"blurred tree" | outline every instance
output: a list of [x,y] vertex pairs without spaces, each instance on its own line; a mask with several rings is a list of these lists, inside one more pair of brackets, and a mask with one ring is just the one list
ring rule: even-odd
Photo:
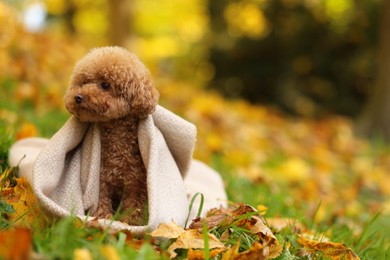
[[378,135],[390,142],[390,30],[389,32],[390,24],[390,1],[386,0],[383,0],[383,5],[381,19],[379,41],[379,47],[377,55],[377,70],[375,84],[367,106],[363,114],[360,126],[360,130],[365,134],[371,135]]
[[219,1],[209,1],[212,35],[210,62],[215,65],[215,78],[210,85],[220,90],[228,96],[241,96],[251,101],[275,104],[291,112],[309,116],[336,113],[351,115],[358,115],[367,96],[368,88],[371,84],[375,68],[373,59],[376,42],[378,12],[380,5],[377,0],[326,0],[322,1],[282,0],[265,1],[255,0],[221,0]]
[[131,0],[108,0],[109,4],[108,23],[109,24],[108,29],[108,35],[109,43],[112,45],[124,46],[126,41],[131,33],[130,27],[131,17],[132,12],[131,11]]
[[73,2],[72,0],[67,0],[65,3],[65,8],[63,16],[64,16],[65,21],[65,25],[67,29],[68,32],[73,35],[76,33],[76,27],[74,23],[74,17],[77,10],[77,8]]

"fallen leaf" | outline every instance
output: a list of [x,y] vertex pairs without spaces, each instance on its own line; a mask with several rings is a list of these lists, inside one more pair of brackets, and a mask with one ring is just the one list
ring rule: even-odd
[[[251,257],[254,252],[261,253],[264,258],[274,258],[279,256],[283,248],[270,229],[267,225],[260,213],[259,213],[251,206],[240,202],[235,209],[214,209],[210,211],[204,219],[198,218],[191,223],[190,227],[201,231],[203,221],[208,226],[206,227],[211,228],[219,226],[223,228],[233,225],[238,227],[243,228],[257,238],[258,242],[254,242],[250,250],[245,253]],[[221,238],[224,241],[228,241],[230,234],[229,228],[222,233]],[[241,257],[241,253],[234,253],[230,251],[231,254],[235,254],[235,257]],[[250,258],[242,258],[246,260]]]
[[229,215],[224,213],[220,213],[222,214],[219,214],[208,216],[204,219],[200,218],[200,217],[193,220],[193,221],[189,226],[190,229],[201,229],[203,226],[203,221],[208,229],[210,229],[219,225],[222,223],[227,223],[232,222],[232,219],[228,220]]
[[3,196],[5,196],[11,193],[12,193],[13,187],[17,184],[16,179],[16,177],[17,167],[13,167],[11,168],[6,168],[0,175],[0,185],[1,183],[0,190]]
[[243,203],[238,203],[238,208],[237,208],[232,212],[234,216],[241,216],[249,213],[253,213],[257,212],[255,208],[247,204]]
[[231,234],[231,230],[229,229],[227,229],[220,235],[219,240],[223,242],[227,242],[228,241]]
[[284,162],[283,163],[278,169],[278,173],[279,172],[281,177],[291,182],[296,181],[300,182],[299,181],[303,182],[308,180],[310,176],[310,168],[308,164],[303,160],[301,158],[297,158],[293,157],[295,158],[290,158]]
[[16,133],[16,139],[18,140],[29,137],[33,137],[37,135],[37,129],[35,125],[30,123],[25,123],[21,126],[20,130]]
[[301,233],[305,228],[302,223],[297,220],[298,219],[288,218],[280,218],[274,217],[276,218],[268,218],[266,219],[267,223],[275,232],[279,232],[284,229],[287,228],[291,229],[292,230],[296,233]]
[[333,260],[338,260],[342,259],[349,260],[356,260],[360,259],[352,249],[348,248],[345,244],[339,243],[329,242],[317,241],[306,238],[298,234],[297,242],[304,247],[301,253],[304,256],[312,256],[318,253],[323,254],[324,256]]
[[264,205],[261,205],[261,204],[257,206],[257,211],[263,215],[265,215],[267,213],[268,209],[268,207]]
[[151,233],[151,236],[155,238],[159,238],[174,239],[178,238],[185,230],[180,226],[176,224],[173,222],[169,223],[164,223],[159,225],[158,228]]
[[251,219],[249,229],[252,233],[258,236],[260,242],[255,242],[252,247],[256,246],[255,250],[259,251],[261,249],[263,256],[267,258],[275,258],[279,256],[283,249],[279,242],[272,232],[269,228],[265,223],[263,219],[256,216],[252,216]]
[[238,253],[238,249],[233,249],[231,255],[227,255],[222,258],[224,260],[232,259],[233,260],[250,260],[255,259],[260,260],[274,258],[269,256],[269,247],[263,245],[257,242],[255,242],[250,249],[240,253]]
[[[144,239],[140,239],[134,238],[130,231],[128,230],[123,230],[119,232],[123,234],[127,237],[126,238],[125,241],[126,245],[137,250],[140,250],[145,243],[145,241]],[[154,241],[155,240],[151,240],[152,244]],[[158,250],[158,246],[156,249]]]
[[17,185],[16,186],[7,190],[8,195],[4,197],[5,201],[9,204],[12,205],[15,211],[14,213],[8,214],[8,220],[11,222],[15,222],[16,225],[27,227],[31,227],[33,224],[43,220],[43,218],[39,218],[41,215],[37,202],[36,198],[29,183],[23,178],[16,178]]
[[[175,258],[178,254],[174,251],[178,249],[182,249],[191,250],[191,255],[188,254],[188,258],[195,259],[199,256],[201,250],[203,257],[203,251],[205,247],[203,232],[196,229],[192,229],[182,233],[175,242],[170,245],[167,251],[171,258]],[[226,250],[226,248],[223,243],[220,242],[215,236],[211,234],[207,234],[208,236],[208,247],[210,250],[209,256],[214,257],[218,255]]]
[[31,237],[31,233],[29,229],[23,228],[15,228],[8,230],[0,231],[0,258],[5,259],[13,259],[17,260],[30,259],[30,255],[32,246]]
[[[190,248],[188,249],[187,258],[190,260],[201,260],[205,259],[205,253],[203,249],[194,249]],[[220,248],[210,249],[209,256],[211,258],[213,258],[217,256],[225,251],[225,249]]]
[[73,260],[93,260],[93,257],[91,253],[88,249],[84,248],[77,248],[79,249],[75,249],[73,253]]
[[237,244],[227,250],[222,256],[222,260],[230,260],[234,259],[239,255],[239,251],[240,243],[237,243]]
[[208,212],[206,218],[198,218],[193,220],[189,227],[191,229],[199,229],[203,228],[203,222],[205,223],[208,229],[221,225],[225,227],[230,225],[241,217],[244,216],[243,220],[245,221],[245,215],[249,214],[248,218],[251,213],[255,213],[256,211],[252,206],[242,203],[237,203],[238,207],[234,209],[227,209],[223,208],[217,209],[213,209]]
[[120,259],[119,255],[117,251],[113,246],[109,245],[103,245],[105,246],[101,246],[100,250],[102,254],[105,258],[105,259],[110,260],[118,260]]

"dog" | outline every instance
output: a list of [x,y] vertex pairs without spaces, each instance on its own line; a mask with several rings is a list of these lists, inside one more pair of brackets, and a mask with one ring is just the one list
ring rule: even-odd
[[99,204],[94,215],[100,218],[110,218],[120,211],[118,219],[131,225],[144,225],[147,218],[147,172],[141,156],[138,140],[138,122],[154,111],[159,99],[159,93],[154,86],[149,70],[145,66],[134,54],[121,47],[103,47],[92,50],[76,64],[64,99],[67,110],[82,122],[96,123],[100,130],[101,146],[101,164],[99,190]]

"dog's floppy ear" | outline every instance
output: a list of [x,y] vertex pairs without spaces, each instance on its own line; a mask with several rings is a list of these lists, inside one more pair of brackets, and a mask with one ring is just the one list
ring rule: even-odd
[[150,78],[142,78],[138,80],[133,80],[131,84],[130,91],[131,93],[129,103],[130,109],[130,113],[136,115],[141,118],[145,117],[153,112],[154,112],[156,106],[158,102],[159,96],[159,92],[156,90],[152,81]]

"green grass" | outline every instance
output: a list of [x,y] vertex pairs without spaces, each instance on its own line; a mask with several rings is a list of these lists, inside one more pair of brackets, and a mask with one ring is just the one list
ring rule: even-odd
[[[290,195],[287,189],[279,189],[276,193],[264,184],[255,184],[244,178],[238,178],[232,174],[223,175],[226,183],[228,196],[231,201],[241,201],[254,206],[261,204],[268,206],[268,211],[265,217],[272,217],[277,216],[294,218],[301,221],[319,234],[331,234],[330,239],[333,242],[343,243],[352,249],[363,259],[390,259],[390,223],[389,216],[378,214],[374,216],[370,216],[367,220],[351,219],[343,219],[343,221],[335,219],[332,223],[324,223],[314,224],[313,219],[306,217],[304,211],[305,206],[304,202],[296,207],[289,204],[286,200]],[[276,236],[281,243],[289,241],[294,242],[294,233],[290,230],[284,230]],[[278,259],[295,259],[290,252],[284,252]],[[354,235],[361,228],[360,235]],[[346,225],[349,223],[354,223],[353,227]]]
[[[390,259],[390,216],[380,214],[368,216],[366,212],[362,212],[363,217],[355,219],[349,219],[345,217],[341,217],[341,219],[331,219],[323,223],[315,223],[312,216],[305,215],[306,206],[304,201],[299,205],[292,205],[290,199],[292,195],[289,191],[288,187],[278,187],[274,188],[264,183],[254,183],[246,178],[238,177],[229,170],[226,166],[222,164],[218,157],[213,158],[212,166],[222,173],[226,188],[229,200],[233,202],[243,202],[253,206],[264,205],[269,207],[265,217],[290,217],[296,219],[304,224],[311,229],[316,231],[319,235],[324,234],[331,234],[330,239],[333,242],[344,243],[358,254],[361,259]],[[281,244],[288,242],[295,244],[294,231],[287,229],[276,235]],[[292,251],[284,251],[278,259],[303,259],[292,255],[298,251],[292,248]],[[236,239],[243,239],[247,236],[245,230],[241,230],[241,235]],[[358,230],[362,230],[358,236],[356,234]],[[363,197],[361,200],[368,199]],[[319,205],[322,202],[318,201]]]
[[145,242],[138,251],[135,249],[126,245],[127,240],[129,235],[122,232],[115,235],[110,235],[107,231],[103,231],[99,229],[88,227],[79,220],[74,217],[67,217],[54,222],[43,229],[35,229],[33,241],[34,243],[34,251],[39,255],[45,256],[45,259],[73,259],[74,253],[76,249],[88,249],[91,253],[94,259],[105,259],[102,249],[104,245],[111,245],[117,252],[121,259],[167,259],[163,256],[159,256],[149,242]]
[[14,140],[9,130],[7,129],[6,124],[4,121],[0,120],[0,172],[3,172],[4,169],[9,166],[8,163],[8,151]]

